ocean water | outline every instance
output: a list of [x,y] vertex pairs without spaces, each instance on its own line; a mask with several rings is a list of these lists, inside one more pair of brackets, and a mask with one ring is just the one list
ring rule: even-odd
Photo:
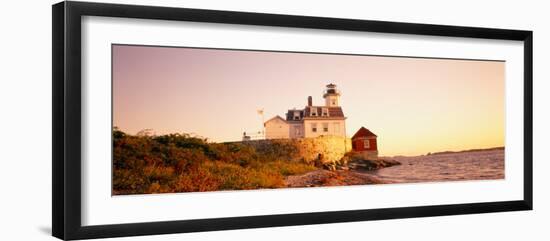
[[374,171],[369,171],[368,174],[374,176],[382,181],[386,183],[401,183],[424,182],[454,181],[463,180],[479,180],[504,179],[504,150],[485,150],[479,151],[445,154],[443,154],[409,157],[394,157],[390,158],[398,161],[403,165],[394,166]]

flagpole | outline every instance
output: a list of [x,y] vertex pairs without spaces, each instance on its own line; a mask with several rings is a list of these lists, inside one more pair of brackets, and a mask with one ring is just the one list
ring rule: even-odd
[[263,137],[264,140],[265,138],[265,127],[264,122],[265,124],[264,113],[264,109],[262,108],[263,109],[259,109],[258,108],[257,113],[262,116],[261,117],[262,123],[261,122],[262,128],[262,133],[261,133]]

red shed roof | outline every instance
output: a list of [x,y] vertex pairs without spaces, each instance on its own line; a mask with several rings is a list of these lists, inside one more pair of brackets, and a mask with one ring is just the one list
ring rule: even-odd
[[378,136],[369,130],[363,127],[362,127],[353,135],[352,139],[354,139],[358,137],[369,137],[373,136],[376,137]]

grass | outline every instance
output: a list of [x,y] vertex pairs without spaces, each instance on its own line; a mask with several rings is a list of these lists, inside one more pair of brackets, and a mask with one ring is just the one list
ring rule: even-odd
[[113,195],[160,193],[217,191],[222,190],[243,190],[267,188],[279,188],[285,186],[284,180],[285,176],[302,174],[317,169],[313,166],[297,160],[281,160],[280,152],[292,155],[295,150],[287,146],[279,145],[256,147],[239,143],[210,143],[205,139],[198,138],[183,134],[173,134],[158,136],[141,136],[129,135],[115,128],[113,132]]

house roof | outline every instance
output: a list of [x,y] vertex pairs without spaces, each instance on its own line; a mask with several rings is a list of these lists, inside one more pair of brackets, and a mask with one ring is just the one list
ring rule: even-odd
[[[343,111],[341,107],[337,107],[315,106],[308,106],[304,108],[306,109],[296,110],[288,110],[287,114],[286,115],[286,120],[289,121],[294,121],[294,113],[295,111],[299,111],[300,115],[300,120],[302,120],[305,116],[309,119],[317,119],[338,118],[345,118]],[[322,109],[327,107],[329,115],[327,116],[322,116]],[[311,116],[311,110],[312,108],[317,110],[318,115],[316,116]]]
[[353,135],[352,139],[359,137],[372,137],[372,136],[376,137],[378,136],[369,130],[363,127],[362,127]]
[[294,118],[294,112],[298,111],[299,112],[300,120],[303,119],[304,115],[304,111],[303,109],[299,110],[295,109],[291,109],[287,111],[286,116],[286,121],[295,121]]
[[264,127],[266,123],[279,119],[284,122],[285,122],[287,121],[278,115],[275,115],[277,116],[273,117],[268,120],[264,122]]

